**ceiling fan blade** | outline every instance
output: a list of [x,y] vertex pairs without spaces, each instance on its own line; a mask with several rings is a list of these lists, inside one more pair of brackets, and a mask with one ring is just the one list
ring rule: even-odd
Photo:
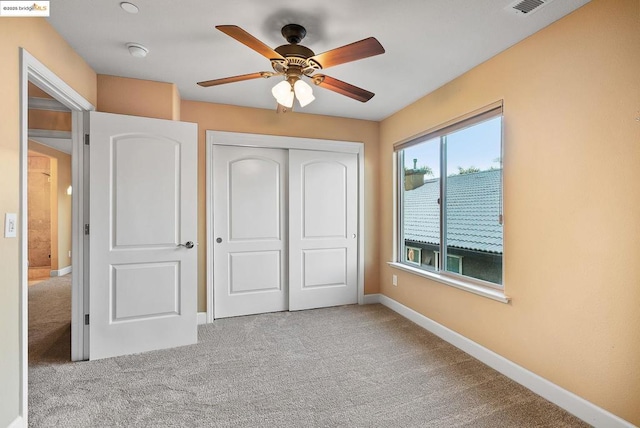
[[354,99],[364,103],[370,100],[375,94],[366,90],[347,83],[343,81],[321,74],[317,74],[311,77],[315,84],[340,94]]
[[371,37],[359,41],[316,55],[309,59],[318,63],[323,69],[348,62],[354,61],[381,54],[385,52],[385,50],[375,37]]
[[247,46],[248,47],[259,53],[268,59],[280,59],[284,60],[284,57],[268,46],[238,26],[232,25],[221,25],[214,27],[217,29]]
[[204,87],[207,87],[230,83],[259,78],[266,78],[270,77],[275,73],[267,72],[256,72],[258,73],[253,73],[217,79],[199,82],[197,84]]

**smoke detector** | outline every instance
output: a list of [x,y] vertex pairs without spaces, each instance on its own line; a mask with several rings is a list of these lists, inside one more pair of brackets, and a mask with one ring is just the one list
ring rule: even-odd
[[125,11],[132,14],[137,14],[139,10],[139,9],[135,4],[128,2],[122,2],[121,4],[120,2],[120,7]]
[[126,46],[128,48],[129,52],[133,57],[142,58],[146,57],[149,51],[149,49],[142,45],[137,43],[127,43]]

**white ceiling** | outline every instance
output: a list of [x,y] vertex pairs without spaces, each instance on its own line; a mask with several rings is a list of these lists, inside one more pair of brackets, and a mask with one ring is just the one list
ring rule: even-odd
[[[306,27],[308,36],[300,43],[319,53],[372,36],[377,38],[386,50],[385,54],[330,68],[322,73],[374,92],[376,97],[364,104],[319,87],[314,87],[315,101],[303,109],[296,104],[294,109],[301,112],[373,120],[383,119],[588,2],[589,0],[554,0],[528,15],[518,15],[508,9],[514,0],[327,0],[312,2],[285,0],[242,0],[238,1],[186,0],[130,0],[139,7],[139,14],[130,14],[119,8],[120,0],[53,0],[49,22],[97,73],[175,83],[183,99],[270,109],[276,105],[270,91],[280,77],[239,82],[208,88],[198,87],[195,82],[272,69],[267,59],[214,28],[218,25],[235,24],[273,48],[286,43],[280,32],[281,26],[295,22]],[[143,44],[151,51],[145,59],[131,57],[125,45],[128,41]]]

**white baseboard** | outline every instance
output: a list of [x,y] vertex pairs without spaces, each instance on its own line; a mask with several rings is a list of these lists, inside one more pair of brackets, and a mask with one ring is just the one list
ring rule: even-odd
[[207,313],[205,312],[198,312],[197,315],[197,324],[200,325],[207,324]]
[[53,277],[63,276],[72,272],[72,266],[68,266],[58,270],[51,270],[50,272],[50,276]]
[[634,425],[549,381],[450,329],[382,294],[364,295],[366,304],[380,303],[486,364],[501,373],[595,427],[620,428],[633,428]]
[[364,295],[363,304],[373,304],[380,303],[380,294],[366,294]]
[[24,419],[20,416],[18,416],[13,422],[8,425],[8,428],[22,428],[26,427],[26,425]]

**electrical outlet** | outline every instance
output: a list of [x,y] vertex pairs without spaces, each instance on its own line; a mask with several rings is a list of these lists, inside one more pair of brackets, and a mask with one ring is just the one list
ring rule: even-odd
[[4,234],[5,238],[15,238],[17,235],[17,213],[5,213],[5,232]]
[[393,274],[392,277],[392,282],[393,286],[397,286],[398,284],[397,275]]

